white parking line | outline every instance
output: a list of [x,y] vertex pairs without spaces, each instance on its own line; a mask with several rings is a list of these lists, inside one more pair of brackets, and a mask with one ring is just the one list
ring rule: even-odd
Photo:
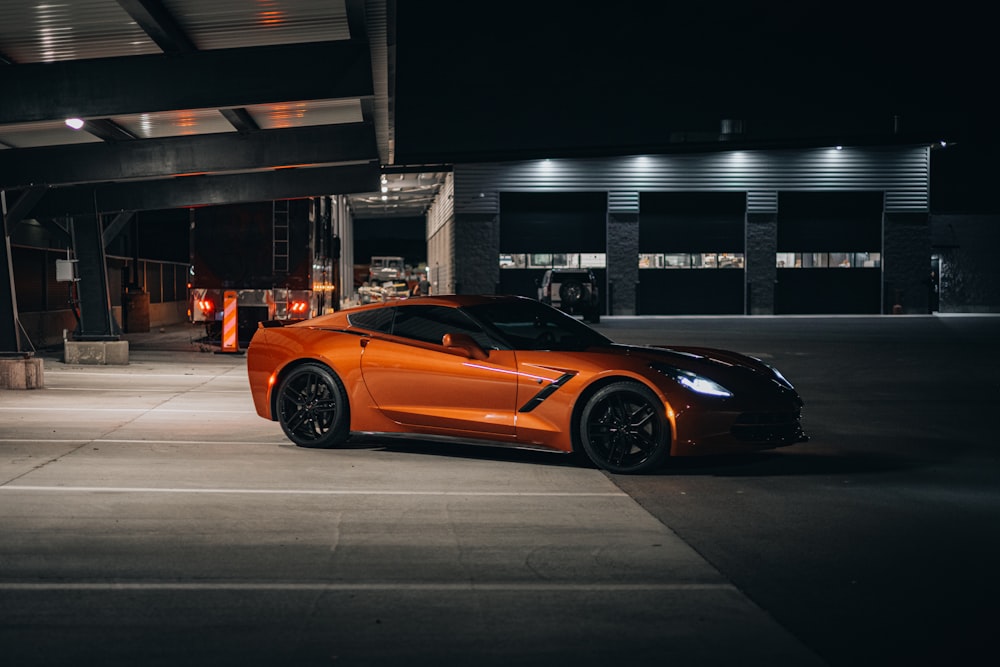
[[473,497],[599,497],[630,498],[623,492],[516,492],[439,491],[362,489],[354,490],[317,489],[271,489],[152,487],[57,486],[17,485],[2,485],[0,491],[41,492],[114,493],[211,494],[289,495],[360,496],[440,496]]
[[728,583],[661,583],[593,584],[541,582],[447,583],[336,583],[262,582],[258,583],[210,582],[187,583],[183,582],[33,582],[29,583],[0,583],[0,590],[5,591],[228,591],[293,592],[297,591],[316,592],[388,591],[417,592],[429,591],[452,592],[472,591],[533,592],[537,591],[576,592],[723,591],[735,592],[737,587]]
[[188,394],[192,393],[203,394],[250,394],[249,388],[242,390],[226,390],[210,388],[196,388],[188,390],[184,390],[160,388],[131,388],[117,389],[113,388],[75,387],[47,387],[46,392],[72,391],[91,392],[98,391],[102,393],[109,392],[117,392],[135,394],[138,392],[147,393],[157,392],[162,393]]
[[96,439],[82,438],[59,439],[51,438],[0,438],[0,444],[7,443],[27,444],[36,443],[79,444],[160,444],[183,445],[197,445],[201,446],[214,445],[253,445],[276,446],[291,446],[290,441],[285,440],[265,441],[181,440],[123,439],[106,439],[100,438]]
[[139,412],[143,413],[150,412],[163,413],[228,414],[257,415],[253,410],[212,410],[189,408],[191,409],[177,409],[152,406],[137,408],[120,407],[112,408],[80,407],[0,407],[0,412],[22,412],[33,411],[50,413],[55,412]]

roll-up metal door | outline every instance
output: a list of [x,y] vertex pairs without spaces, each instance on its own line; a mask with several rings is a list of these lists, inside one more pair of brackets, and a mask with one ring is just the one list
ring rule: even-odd
[[744,264],[746,194],[742,192],[653,192],[640,195],[639,238],[640,265],[637,297],[639,314],[742,314],[744,310],[745,275]]
[[[780,192],[778,200],[777,250],[779,254],[775,292],[775,314],[876,314],[882,312],[881,273],[883,192]],[[853,258],[863,254],[878,257],[878,261],[840,263],[826,260],[832,253]]]

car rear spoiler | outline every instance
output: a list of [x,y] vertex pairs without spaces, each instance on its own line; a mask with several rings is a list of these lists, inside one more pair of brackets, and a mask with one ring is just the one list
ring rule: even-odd
[[304,318],[300,318],[296,319],[270,320],[258,322],[258,329],[282,327],[304,321]]

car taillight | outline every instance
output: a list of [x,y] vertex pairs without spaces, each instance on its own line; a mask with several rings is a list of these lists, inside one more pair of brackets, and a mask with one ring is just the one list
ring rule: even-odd
[[214,312],[215,308],[213,301],[210,299],[203,299],[196,302],[203,314],[208,315]]
[[308,308],[308,303],[305,301],[294,301],[289,304],[288,309],[292,314],[301,315],[306,313]]

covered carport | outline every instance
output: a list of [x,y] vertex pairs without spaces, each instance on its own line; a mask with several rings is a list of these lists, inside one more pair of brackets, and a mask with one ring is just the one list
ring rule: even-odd
[[[12,2],[0,7],[0,75],[5,91],[0,114],[0,190],[2,194],[5,244],[0,255],[0,352],[14,358],[30,356],[34,348],[19,320],[11,239],[29,227],[52,248],[64,248],[79,294],[79,318],[71,340],[105,343],[119,342],[122,326],[112,311],[105,249],[140,213],[211,205],[311,197],[345,196],[351,218],[342,228],[341,284],[351,284],[350,221],[368,216],[422,215],[437,188],[437,173],[429,179],[407,168],[394,169],[391,78],[394,66],[392,3],[351,0],[331,3],[293,0],[277,3],[270,9],[232,0],[207,4],[183,0],[85,0],[68,4],[36,6]],[[47,255],[33,271],[44,271],[40,285],[57,282],[55,262]]]

